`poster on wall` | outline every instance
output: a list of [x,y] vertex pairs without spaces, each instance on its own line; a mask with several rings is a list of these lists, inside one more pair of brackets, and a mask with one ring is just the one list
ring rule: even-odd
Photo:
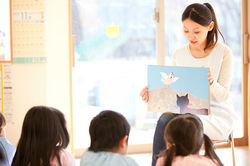
[[3,0],[5,1],[0,1],[0,38],[0,63],[11,62],[12,62],[12,58],[11,43],[11,16],[10,11],[11,1],[9,0]]

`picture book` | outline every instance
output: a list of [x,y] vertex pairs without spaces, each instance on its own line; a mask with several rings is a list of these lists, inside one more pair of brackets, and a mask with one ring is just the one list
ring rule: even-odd
[[196,114],[201,115],[209,115],[209,90],[208,73],[209,69],[202,67],[188,67],[172,66],[168,66],[148,65],[148,82],[149,90],[148,88],[149,96],[148,107],[148,111],[155,112],[170,112],[183,114],[188,113]]

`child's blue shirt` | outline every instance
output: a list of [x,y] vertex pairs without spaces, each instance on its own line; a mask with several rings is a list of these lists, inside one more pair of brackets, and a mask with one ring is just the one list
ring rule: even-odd
[[9,142],[7,138],[1,137],[0,138],[0,148],[3,154],[4,154],[4,159],[5,157],[4,161],[0,161],[0,166],[10,166],[12,162],[12,160],[14,156],[16,150],[15,146],[14,146]]
[[97,152],[87,151],[83,153],[83,154],[80,161],[80,166],[138,166],[138,165],[133,159],[128,156],[119,154],[119,153],[106,152],[102,151],[103,152]]

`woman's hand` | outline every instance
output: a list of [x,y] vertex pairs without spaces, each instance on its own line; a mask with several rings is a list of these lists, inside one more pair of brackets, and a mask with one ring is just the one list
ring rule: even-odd
[[148,93],[148,86],[145,87],[145,89],[144,87],[140,93],[140,97],[141,96],[143,101],[148,102],[149,98]]
[[212,85],[214,80],[212,75],[210,71],[208,71],[208,79],[210,86]]

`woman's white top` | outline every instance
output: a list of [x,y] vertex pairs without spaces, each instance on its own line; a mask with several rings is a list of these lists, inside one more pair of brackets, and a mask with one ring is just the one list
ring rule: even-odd
[[232,77],[232,52],[230,48],[225,45],[221,43],[217,42],[215,46],[211,51],[207,57],[201,58],[197,58],[193,57],[190,50],[189,45],[186,45],[175,52],[172,58],[172,62],[175,66],[198,67],[207,67],[209,68],[214,80],[212,85],[210,87],[210,113],[208,116],[202,115],[198,115],[203,123],[204,131],[212,140],[220,140],[228,138],[228,137],[232,130],[234,124],[237,119],[237,115],[235,114],[234,109],[232,103],[230,99],[230,85]]

